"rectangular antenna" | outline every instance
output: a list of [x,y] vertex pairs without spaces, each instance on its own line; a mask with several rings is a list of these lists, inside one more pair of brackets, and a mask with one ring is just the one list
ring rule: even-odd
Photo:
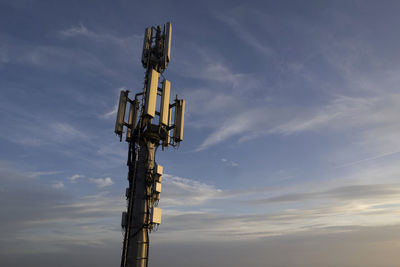
[[161,100],[160,113],[160,124],[164,125],[165,126],[169,126],[168,123],[169,108],[170,92],[170,81],[166,80],[163,81],[162,92]]
[[134,130],[135,129],[138,115],[139,104],[138,100],[134,100],[130,105],[129,115],[128,120],[128,126],[129,124],[130,128],[128,128],[126,136],[126,141],[129,141]]
[[127,92],[122,90],[120,93],[120,96],[118,109],[116,122],[115,129],[115,133],[121,137],[122,135],[124,122],[126,106],[127,98],[126,93]]
[[183,140],[183,134],[184,120],[185,104],[185,100],[183,99],[181,100],[176,100],[175,115],[174,121],[175,125],[174,132],[174,140],[177,142],[179,142]]
[[160,75],[160,73],[159,73],[153,69],[152,69],[148,79],[148,81],[146,93],[145,114],[146,115],[151,116],[149,117],[154,118],[155,114],[156,101],[157,97],[158,83]]
[[127,212],[123,212],[121,218],[121,227],[125,229],[127,225],[127,219],[128,215],[127,217]]
[[146,27],[145,31],[143,43],[142,58],[141,60],[143,67],[147,68],[147,63],[150,52],[152,41],[152,33],[151,29],[147,28]]
[[158,164],[156,164],[155,171],[155,175],[156,179],[155,177],[156,182],[157,182],[161,183],[162,179],[163,171],[163,166],[162,166]]
[[154,224],[161,224],[161,208],[153,207],[151,210],[151,223]]
[[170,22],[167,22],[166,25],[165,30],[164,41],[164,45],[162,63],[164,69],[168,67],[167,66],[170,60],[171,39],[172,33],[172,27]]
[[[170,143],[171,134],[171,130],[169,128],[166,133],[166,136],[164,140],[163,141],[163,147],[168,147]],[[172,114],[171,108],[169,108],[168,113],[168,122],[167,126],[170,127],[171,125],[171,120],[172,122],[171,118]]]

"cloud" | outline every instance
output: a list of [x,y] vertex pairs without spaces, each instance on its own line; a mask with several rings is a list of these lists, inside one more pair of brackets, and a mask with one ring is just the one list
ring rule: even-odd
[[69,124],[64,122],[56,122],[52,124],[50,124],[50,128],[55,139],[62,140],[79,138],[77,139],[83,139],[87,138],[87,135],[81,131]]
[[38,171],[34,172],[29,172],[25,174],[29,177],[38,177],[47,175],[51,175],[61,173],[58,171]]
[[328,198],[336,199],[341,201],[362,200],[371,200],[375,199],[384,200],[388,198],[393,198],[400,193],[400,184],[370,184],[366,185],[352,185],[339,187],[320,192],[302,193],[286,194],[270,198],[253,200],[248,203],[257,204],[269,204],[275,202],[294,202],[308,200],[312,200]]
[[227,160],[226,158],[222,158],[221,161],[222,162],[231,167],[235,167],[239,166],[239,164],[233,161]]
[[78,179],[80,179],[86,176],[78,174],[77,174],[74,175],[70,177],[69,176],[69,180],[72,182],[70,183],[76,183]]
[[64,183],[62,181],[58,181],[58,182],[52,184],[52,187],[55,189],[63,189],[64,187]]
[[[86,132],[67,122],[63,121],[49,121],[42,118],[40,119],[36,116],[26,113],[23,110],[18,116],[14,116],[15,120],[6,127],[6,130],[0,134],[1,137],[8,141],[19,144],[32,146],[55,145],[69,143],[73,141],[82,141],[86,140],[88,136]],[[25,129],[23,134],[18,131],[19,127],[19,122],[21,122],[24,121]]]
[[101,33],[90,30],[85,26],[82,23],[77,26],[73,26],[67,29],[59,31],[60,36],[66,38],[72,38],[85,37],[94,41],[101,42],[109,42],[122,47],[127,48],[131,45],[138,45],[141,43],[143,36],[136,34],[126,37],[120,37],[112,34],[106,33]]
[[[249,110],[230,118],[222,124],[204,140],[200,146],[195,151],[201,151],[206,149],[221,142],[226,140],[231,137],[243,134],[247,132],[252,131],[252,128],[259,122],[261,114],[261,110],[253,109],[254,110]],[[263,117],[264,120],[268,118]]]
[[[59,181],[50,184],[40,179],[33,179],[24,172],[19,171],[10,164],[0,161],[0,180],[2,181],[0,191],[0,252],[1,256],[8,255],[20,256],[47,253],[67,253],[74,247],[95,247],[99,248],[110,242],[121,242],[121,238],[119,226],[120,213],[125,207],[125,202],[122,197],[103,193],[95,195],[70,195],[68,190],[63,190],[63,182]],[[8,243],[4,240],[13,240]]]
[[163,174],[163,190],[162,197],[159,204],[163,207],[193,206],[201,205],[205,203],[210,200],[218,198],[223,197],[222,190],[214,187],[214,186],[199,182],[199,181],[167,174]]
[[90,182],[95,184],[99,187],[101,188],[110,186],[114,183],[110,177],[105,177],[107,178],[89,178],[89,180]]
[[86,35],[86,36],[91,34],[83,24],[81,24],[78,26],[69,28],[69,29],[64,30],[60,32],[60,34],[67,37],[71,37],[79,35]]
[[[234,267],[251,266],[266,266],[266,262],[271,266],[287,267],[292,266],[320,266],[331,267],[358,266],[373,267],[377,266],[394,267],[398,262],[398,252],[399,246],[398,241],[400,237],[398,225],[376,227],[365,227],[355,226],[332,228],[315,228],[292,235],[267,237],[253,240],[243,239],[238,239],[234,242],[225,240],[221,241],[193,240],[174,243],[166,239],[161,239],[159,233],[152,236],[154,250],[163,252],[163,256],[155,253],[152,259],[153,264],[157,266],[167,262],[174,266],[186,266],[189,259],[192,267],[213,266],[230,266]],[[193,255],[190,259],[186,257],[176,257],[176,255]],[[209,255],[205,260],[204,255]],[[193,254],[191,251],[199,252]]]
[[[190,179],[171,176],[166,175],[160,205],[163,209],[163,223],[160,227],[162,235],[159,240],[166,240],[173,236],[175,240],[185,240],[189,234],[197,240],[250,240],[273,236],[289,236],[309,231],[326,231],[334,233],[335,229],[356,226],[382,226],[399,224],[400,204],[398,196],[400,192],[400,185],[397,178],[399,174],[398,161],[394,160],[384,165],[364,168],[362,172],[355,169],[345,175],[333,173],[330,180],[321,180],[316,176],[317,184],[314,180],[307,183],[301,181],[297,184],[295,180],[288,185],[260,188],[236,190],[223,190],[213,186],[199,183]],[[223,158],[221,162],[228,163],[229,159]]]
[[[325,136],[333,131],[339,135],[352,130],[357,139],[369,144],[379,154],[387,153],[400,145],[396,137],[400,132],[396,118],[399,111],[398,105],[399,97],[397,90],[399,81],[397,73],[399,69],[397,62],[390,64],[381,58],[382,51],[378,50],[369,42],[365,42],[363,35],[336,39],[322,27],[316,26],[313,30],[313,38],[305,43],[314,50],[306,53],[301,46],[294,51],[305,56],[286,58],[275,58],[269,68],[257,64],[258,70],[251,74],[245,73],[225,59],[212,56],[210,62],[205,59],[198,69],[203,75],[202,81],[209,81],[206,87],[199,91],[207,91],[207,87],[215,89],[203,94],[192,92],[189,96],[190,100],[189,111],[192,104],[198,112],[187,125],[211,130],[209,134],[197,148],[199,152],[227,140],[239,143],[273,134],[286,136],[312,131]],[[222,15],[215,15],[251,47],[265,55],[270,51],[261,52],[269,45],[265,45],[272,28],[265,27],[265,21],[277,21],[280,28],[289,32],[300,30],[307,38],[309,25],[303,20],[294,17],[293,25],[270,14],[254,9],[243,7],[236,7]],[[221,98],[223,108],[215,110],[201,96],[213,103],[215,98]],[[227,92],[228,85],[235,84],[246,94],[233,90]],[[218,84],[221,77],[226,84]],[[295,49],[290,44],[285,48]],[[246,85],[246,81],[251,81],[251,86]],[[328,79],[325,72],[329,72]],[[291,99],[294,95],[298,99]]]
[[[235,136],[239,136],[238,141],[241,142],[267,135],[274,134],[284,135],[285,136],[308,131],[318,132],[322,134],[328,129],[338,133],[342,133],[351,129],[358,130],[358,135],[366,141],[387,149],[394,146],[400,146],[400,144],[394,136],[400,133],[400,127],[395,126],[397,120],[396,115],[399,111],[397,102],[400,98],[399,94],[382,94],[378,91],[379,95],[375,95],[367,97],[358,97],[338,96],[325,105],[312,107],[279,109],[274,107],[254,107],[246,110],[239,114],[235,114],[215,129],[203,142],[196,150],[201,151],[230,138]],[[273,118],[268,114],[274,114],[276,118]],[[375,138],[379,135],[379,139]],[[379,144],[376,142],[380,140]]]
[[[247,28],[244,23],[240,23],[235,17],[226,15],[220,13],[215,17],[227,25],[236,35],[240,39],[246,43],[247,45],[261,53],[263,55],[270,58],[276,54],[276,53],[272,47],[262,43],[259,36],[263,36],[259,33],[254,35],[251,30]],[[258,16],[262,15],[262,14],[253,10],[248,10],[248,8],[245,12],[251,11],[251,16]],[[241,14],[244,10],[239,10]],[[263,23],[265,24],[265,15]]]
[[371,161],[377,160],[391,156],[398,154],[400,151],[395,151],[393,152],[389,152],[381,154],[376,155],[372,157],[364,158],[360,160],[355,160],[357,161],[350,162],[334,167],[334,169],[346,168],[349,167],[359,164],[365,163]]

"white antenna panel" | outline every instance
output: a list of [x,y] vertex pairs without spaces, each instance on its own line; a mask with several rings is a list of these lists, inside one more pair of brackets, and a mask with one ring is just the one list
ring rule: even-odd
[[120,92],[120,97],[118,109],[117,118],[115,128],[115,133],[118,135],[122,136],[124,122],[127,99],[125,90]]
[[183,100],[178,100],[176,101],[175,114],[175,118],[174,138],[176,142],[179,142],[183,140],[183,134],[184,120],[185,104],[185,100],[181,99]]
[[151,117],[152,118],[154,118],[155,114],[156,101],[157,97],[158,83],[160,75],[160,73],[159,73],[153,69],[152,69],[150,74],[149,76],[146,93],[145,114]]
[[157,193],[161,193],[162,188],[162,184],[158,182],[156,182],[155,185],[155,192]]
[[135,129],[136,128],[136,124],[138,113],[138,108],[139,104],[137,100],[133,100],[135,101],[131,102],[130,107],[128,119],[128,124],[130,127],[130,128],[128,127],[126,135],[126,141],[129,141],[131,137],[132,133]]
[[156,166],[156,174],[162,176],[163,174],[163,166],[162,166],[158,164]]
[[161,208],[156,207],[152,207],[151,218],[151,223],[154,224],[161,224],[161,212],[162,214]]
[[161,100],[160,115],[160,124],[165,125],[163,126],[168,126],[169,105],[170,95],[170,81],[166,80],[163,81],[162,94]]

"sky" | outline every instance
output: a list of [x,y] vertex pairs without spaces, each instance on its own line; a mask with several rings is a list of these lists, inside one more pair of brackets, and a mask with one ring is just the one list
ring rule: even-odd
[[184,266],[357,267],[395,267],[400,261],[400,65],[399,1],[380,1],[209,1],[99,1],[0,0],[0,265],[9,267],[30,266],[119,266],[123,239],[120,225],[121,213],[126,209],[125,190],[127,184],[127,142],[120,142],[114,131],[117,103],[120,90],[142,91],[145,71],[140,61],[144,28],[172,21],[171,62],[163,75],[171,82],[172,95],[177,94],[186,100],[184,139],[178,149],[157,150],[156,161],[164,167],[163,186],[160,203],[163,210],[162,224],[150,236],[150,266]]

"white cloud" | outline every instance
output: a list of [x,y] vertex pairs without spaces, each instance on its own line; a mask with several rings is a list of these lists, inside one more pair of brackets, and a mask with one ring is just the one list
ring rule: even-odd
[[90,182],[95,184],[99,187],[101,188],[110,186],[114,183],[110,177],[105,177],[107,178],[89,178],[89,180]]
[[106,33],[101,33],[90,30],[85,26],[83,24],[79,24],[79,26],[74,26],[70,28],[63,30],[59,31],[60,36],[67,38],[71,38],[83,36],[92,40],[112,43],[116,45],[121,46],[125,48],[129,48],[129,46],[134,44],[138,45],[141,43],[143,36],[141,35],[135,34],[131,36],[126,37],[122,37],[116,36],[112,34]]
[[51,175],[61,173],[58,171],[37,171],[35,172],[28,172],[27,175],[29,177],[36,177],[48,175]]
[[67,37],[71,37],[79,35],[87,35],[91,33],[87,30],[87,28],[82,24],[81,24],[78,26],[69,28],[69,29],[64,30],[60,32],[60,34]]
[[77,174],[74,175],[70,177],[69,176],[69,180],[72,182],[70,183],[76,183],[78,179],[80,179],[86,176],[78,174]]
[[201,151],[208,148],[213,145],[217,144],[224,141],[233,136],[239,135],[250,131],[255,130],[253,128],[260,120],[269,118],[264,116],[259,117],[262,114],[260,110],[256,109],[254,110],[249,110],[230,118],[222,124],[204,140],[202,144],[198,147],[196,151]]
[[[255,35],[241,23],[234,18],[235,17],[219,14],[216,17],[230,27],[233,32],[249,46],[255,49],[265,56],[270,57],[275,55],[275,51],[269,46],[261,42],[260,38]],[[260,13],[254,14],[256,12],[253,10],[251,16],[258,15],[259,17]],[[258,33],[259,36],[262,36],[262,34]]]
[[[270,134],[291,135],[297,133],[308,131],[319,131],[322,135],[329,129],[331,132],[344,133],[350,130],[355,130],[357,135],[365,141],[369,143],[385,149],[380,151],[384,153],[388,150],[393,150],[392,147],[400,147],[400,142],[396,137],[400,132],[400,127],[397,122],[397,115],[400,111],[399,104],[400,98],[400,94],[382,94],[379,90],[376,95],[365,97],[359,97],[337,96],[326,105],[322,106],[298,108],[287,107],[286,109],[270,107],[258,107],[250,108],[238,114],[236,114],[218,126],[203,142],[196,151],[204,150],[211,146],[227,140],[229,138],[237,136],[240,142],[263,136]],[[274,119],[269,115],[274,114]]]
[[225,158],[222,158],[221,161],[222,162],[229,166],[234,167],[240,166],[239,165],[237,162],[231,161]]
[[55,189],[63,189],[64,187],[64,183],[62,181],[58,181],[58,182],[52,184],[52,187]]
[[223,191],[212,186],[195,180],[180,177],[167,174],[163,174],[163,194],[160,203],[163,207],[190,206],[194,206],[203,204],[209,200],[218,198],[223,197]]
[[[15,120],[4,132],[0,133],[0,137],[4,138],[8,141],[25,145],[36,146],[60,144],[78,140],[84,140],[88,137],[86,133],[67,122],[56,121],[48,122],[48,120],[40,119],[36,116],[33,116],[27,112],[22,111],[17,115]],[[25,120],[24,135],[17,130],[19,126],[18,122],[20,122]],[[13,135],[9,135],[12,131]]]
[[58,140],[72,139],[77,138],[81,139],[87,137],[87,135],[81,131],[69,124],[64,122],[56,122],[51,124],[50,123],[50,128],[52,131],[53,138],[54,138]]

